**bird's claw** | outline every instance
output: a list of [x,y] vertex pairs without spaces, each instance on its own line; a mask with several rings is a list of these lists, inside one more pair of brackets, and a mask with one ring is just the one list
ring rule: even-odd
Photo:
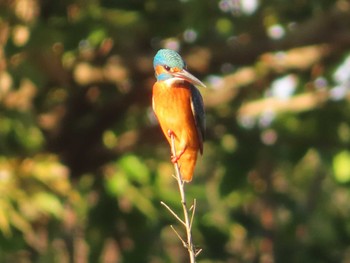
[[177,162],[180,158],[180,156],[173,156],[172,154],[171,158],[171,162],[174,164],[177,163]]
[[179,159],[180,159],[182,155],[185,151],[186,148],[185,148],[179,152],[180,153],[174,156],[173,154],[171,157],[171,162],[175,164],[176,163],[177,163]]
[[171,138],[173,135],[175,138],[175,133],[171,130],[169,129],[167,132],[168,136]]
[[[179,153],[171,156],[171,162],[175,164],[176,163],[177,163],[180,158],[185,151],[186,147],[179,152]],[[167,134],[171,139],[175,138],[175,134],[172,130],[168,129],[170,130],[167,130]]]

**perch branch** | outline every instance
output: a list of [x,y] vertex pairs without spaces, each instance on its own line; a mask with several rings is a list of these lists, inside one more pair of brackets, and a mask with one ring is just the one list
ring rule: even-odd
[[162,201],[161,202],[161,203],[174,217],[182,224],[186,227],[186,223],[172,210],[169,206]]
[[[186,232],[187,241],[184,241],[172,225],[171,227],[172,229],[181,241],[188,252],[190,260],[190,263],[195,263],[196,261],[195,259],[201,251],[201,249],[196,251],[196,249],[193,243],[192,236],[192,226],[194,218],[196,207],[196,200],[194,200],[193,204],[189,209],[187,208],[185,190],[185,184],[182,178],[179,166],[177,162],[174,163],[175,173],[175,177],[177,181],[180,194],[181,198],[182,210],[183,208],[184,221],[167,205],[163,202],[160,203],[181,223],[185,226]],[[172,133],[171,138],[171,146],[172,156],[176,156],[176,153],[174,136]],[[192,209],[191,215],[190,217],[190,212]]]

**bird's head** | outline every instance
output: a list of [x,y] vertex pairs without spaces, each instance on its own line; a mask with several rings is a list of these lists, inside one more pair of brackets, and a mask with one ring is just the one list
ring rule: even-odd
[[196,86],[200,86],[205,87],[205,85],[198,79],[191,74],[186,70],[186,64],[180,55],[176,52],[172,50],[166,49],[160,49],[157,53],[154,58],[153,64],[157,80],[157,81],[178,80],[182,81],[186,81]]

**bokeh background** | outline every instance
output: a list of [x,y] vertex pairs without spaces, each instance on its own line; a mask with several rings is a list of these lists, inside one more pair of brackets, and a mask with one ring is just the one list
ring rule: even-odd
[[159,202],[165,202],[181,214],[181,207],[170,161],[170,151],[151,110],[151,90],[155,80],[152,65],[153,56],[160,47],[177,49],[185,59],[191,72],[207,84],[208,89],[202,89],[207,115],[207,138],[203,157],[199,158],[194,180],[186,188],[189,201],[197,198],[197,210],[193,227],[194,243],[204,251],[198,257],[198,263],[219,262],[255,262],[259,263],[296,262],[350,262],[350,3],[346,0],[178,0],[92,0],[82,1],[0,0],[0,262],[9,263],[43,262],[47,263],[124,262],[188,262],[187,253],[168,225],[173,224],[182,233],[181,227]]

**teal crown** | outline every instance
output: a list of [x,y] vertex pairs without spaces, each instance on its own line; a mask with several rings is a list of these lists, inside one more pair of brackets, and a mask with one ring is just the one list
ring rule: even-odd
[[168,49],[160,49],[157,53],[154,58],[153,64],[154,68],[158,65],[167,66],[171,68],[176,67],[180,69],[184,69],[186,66],[184,65],[186,65],[182,58],[176,51]]

